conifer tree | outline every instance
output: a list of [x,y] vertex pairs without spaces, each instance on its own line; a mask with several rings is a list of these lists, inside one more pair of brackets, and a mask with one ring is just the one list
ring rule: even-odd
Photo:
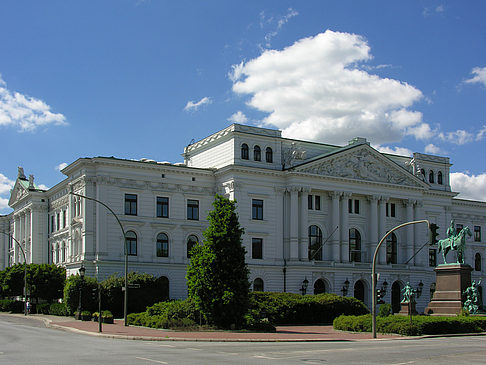
[[209,226],[204,232],[204,240],[202,245],[195,245],[191,252],[191,259],[187,272],[187,281],[189,296],[210,323],[222,328],[241,327],[245,315],[248,309],[248,294],[249,288],[247,264],[245,262],[245,249],[242,244],[242,235],[244,231],[240,226],[236,212],[236,203],[220,195],[216,195],[213,205],[214,209],[208,214]]

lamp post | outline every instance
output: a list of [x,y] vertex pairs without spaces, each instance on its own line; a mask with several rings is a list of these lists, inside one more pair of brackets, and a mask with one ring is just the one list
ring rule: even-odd
[[17,244],[21,251],[24,259],[24,315],[28,315],[27,300],[27,277],[26,273],[27,271],[26,264],[27,266],[25,250],[24,249],[20,243],[13,235],[3,231],[0,231],[0,233],[7,235],[10,238]]
[[347,277],[346,280],[343,284],[343,286],[341,290],[342,294],[343,292],[343,297],[346,297],[348,293],[350,283]]
[[82,314],[82,294],[84,283],[84,278],[86,269],[85,268],[82,264],[81,267],[79,269],[79,273],[81,280],[80,286],[79,289],[79,299],[77,313],[78,311],[78,319],[81,319],[82,317],[81,312]]
[[70,194],[86,199],[94,201],[102,205],[109,210],[109,212],[113,214],[121,229],[123,234],[124,244],[124,257],[125,255],[124,274],[125,287],[124,294],[124,326],[128,326],[127,316],[128,296],[128,253],[126,241],[126,236],[125,231],[122,225],[120,220],[113,210],[109,206],[102,202],[94,198],[89,197],[70,191]]
[[382,244],[389,235],[396,230],[403,227],[414,224],[423,223],[427,223],[428,227],[430,227],[430,222],[427,220],[420,220],[414,221],[404,223],[395,227],[389,231],[382,237],[380,241],[376,247],[373,257],[372,266],[372,338],[376,338],[376,307],[377,297],[376,288],[377,276],[375,268],[376,268],[376,262],[378,254],[379,249]]
[[300,290],[303,296],[304,294],[305,296],[308,286],[309,282],[306,277],[305,278],[302,283],[302,285],[300,289]]

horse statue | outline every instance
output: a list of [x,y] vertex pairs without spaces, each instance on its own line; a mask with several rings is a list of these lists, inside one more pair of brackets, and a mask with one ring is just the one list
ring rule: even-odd
[[449,238],[444,239],[438,241],[438,250],[440,253],[442,249],[444,264],[447,264],[446,259],[447,253],[452,250],[457,252],[457,263],[464,264],[464,251],[465,247],[466,235],[470,237],[472,234],[468,226],[466,226],[456,235]]

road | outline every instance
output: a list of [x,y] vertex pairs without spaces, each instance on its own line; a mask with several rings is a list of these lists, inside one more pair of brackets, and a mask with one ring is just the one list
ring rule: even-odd
[[486,336],[445,337],[422,339],[310,342],[270,343],[236,343],[156,341],[141,341],[101,338],[47,328],[41,322],[27,318],[0,316],[0,364],[118,364],[134,364],[138,365],[169,364],[273,364],[277,365],[292,364],[313,365],[333,364],[486,364]]

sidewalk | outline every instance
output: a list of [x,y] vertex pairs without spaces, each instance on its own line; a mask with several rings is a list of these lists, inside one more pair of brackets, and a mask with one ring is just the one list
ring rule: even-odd
[[[98,322],[78,321],[70,317],[62,317],[39,315],[30,315],[34,319],[43,320],[48,327],[91,335],[113,338],[155,341],[207,341],[230,342],[283,342],[298,341],[302,342],[317,341],[355,341],[372,339],[371,333],[360,333],[337,331],[333,329],[331,325],[321,326],[277,326],[277,332],[273,333],[228,331],[198,331],[188,332],[130,326],[125,327],[122,320],[115,320],[115,324],[103,324],[102,333],[98,333]],[[400,336],[377,334],[378,339],[392,339],[405,338]]]

